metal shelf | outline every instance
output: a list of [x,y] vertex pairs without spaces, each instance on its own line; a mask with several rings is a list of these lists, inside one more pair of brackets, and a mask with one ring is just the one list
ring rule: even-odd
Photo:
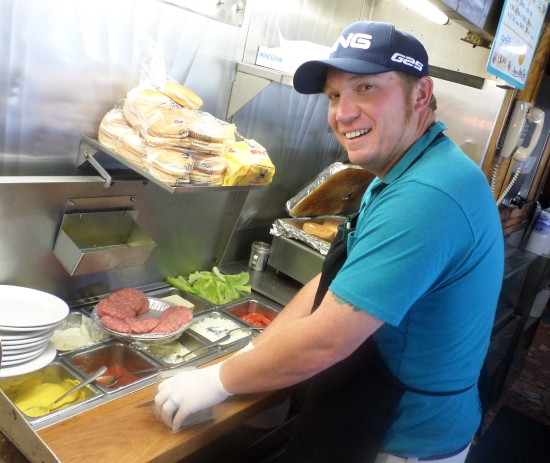
[[242,191],[261,190],[266,189],[269,185],[259,186],[207,186],[189,185],[174,187],[168,185],[133,164],[129,161],[115,153],[102,146],[98,141],[81,134],[81,139],[78,154],[77,167],[81,167],[88,162],[98,171],[105,181],[103,185],[107,188],[111,185],[112,181],[111,175],[107,171],[95,157],[98,152],[103,152],[136,173],[172,194],[193,193],[215,191]]
[[510,277],[519,271],[527,267],[539,257],[538,255],[521,249],[514,249],[510,246],[507,254],[505,258],[504,273],[504,280]]

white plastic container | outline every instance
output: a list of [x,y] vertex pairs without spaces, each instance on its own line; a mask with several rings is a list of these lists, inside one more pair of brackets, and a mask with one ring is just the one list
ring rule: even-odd
[[550,212],[546,211],[542,211],[528,239],[524,249],[538,255],[550,253]]
[[547,286],[546,288],[539,292],[536,297],[529,315],[532,317],[537,318],[541,316],[550,298],[550,290]]

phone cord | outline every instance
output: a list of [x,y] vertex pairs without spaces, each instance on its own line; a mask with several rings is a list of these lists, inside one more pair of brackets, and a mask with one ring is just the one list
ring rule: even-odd
[[497,156],[495,160],[495,162],[493,170],[491,176],[490,185],[492,193],[494,194],[496,185],[497,172],[500,164],[502,160],[502,157],[498,156]]
[[498,199],[496,203],[498,207],[502,202],[509,191],[514,184],[518,177],[520,173],[521,169],[521,163],[511,180],[509,184],[505,190]]

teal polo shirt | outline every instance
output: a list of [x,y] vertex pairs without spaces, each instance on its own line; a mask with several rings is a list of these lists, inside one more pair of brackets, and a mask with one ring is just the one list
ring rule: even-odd
[[[330,286],[331,291],[358,309],[365,311],[386,322],[373,336],[390,370],[402,381],[412,388],[436,392],[460,390],[476,383],[487,350],[503,275],[503,236],[498,211],[487,180],[477,165],[447,136],[437,136],[448,127],[436,121],[382,180],[375,179],[363,197],[356,229],[348,238],[348,259]],[[384,445],[384,451],[398,456],[419,458],[451,452],[471,441],[480,421],[478,390],[476,386],[458,395],[436,397],[405,392]]]

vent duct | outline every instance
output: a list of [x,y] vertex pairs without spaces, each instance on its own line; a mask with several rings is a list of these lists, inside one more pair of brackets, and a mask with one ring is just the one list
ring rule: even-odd
[[432,3],[436,6],[452,20],[471,32],[490,42],[492,42],[496,33],[503,5],[505,0],[432,0]]

